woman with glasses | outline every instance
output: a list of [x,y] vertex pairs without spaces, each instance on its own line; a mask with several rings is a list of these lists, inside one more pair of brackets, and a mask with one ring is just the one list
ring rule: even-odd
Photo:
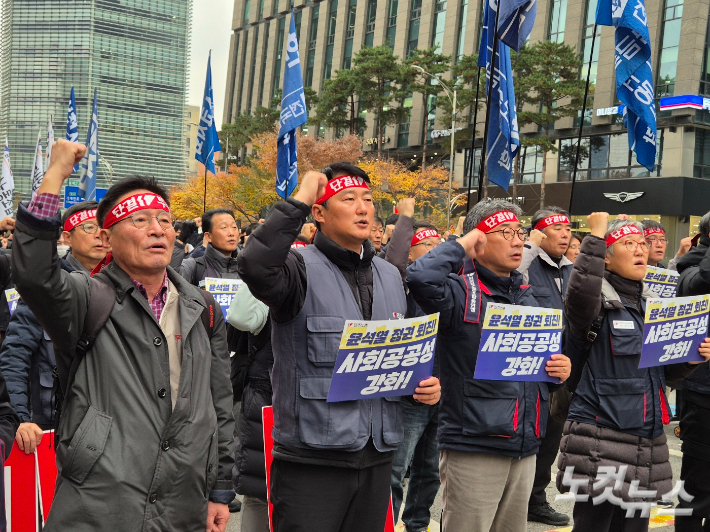
[[[577,497],[573,512],[574,525],[573,532],[644,531],[648,530],[649,516],[643,517],[639,509],[628,518],[623,503],[645,502],[648,509],[672,489],[672,473],[663,425],[669,423],[670,411],[665,394],[666,380],[678,380],[690,374],[695,366],[684,363],[638,369],[643,341],[646,302],[643,284],[650,248],[641,223],[618,219],[608,222],[608,213],[594,213],[589,216],[590,235],[584,239],[570,277],[565,304],[567,323],[567,354],[575,363],[572,383],[579,381],[572,398],[560,446],[561,456],[558,461],[557,487],[563,493],[571,491],[574,483]],[[610,466],[620,479],[612,478],[606,483],[599,480],[606,475],[599,466]],[[701,348],[699,353],[707,359],[710,355],[710,349]],[[605,490],[614,490],[594,503]]]

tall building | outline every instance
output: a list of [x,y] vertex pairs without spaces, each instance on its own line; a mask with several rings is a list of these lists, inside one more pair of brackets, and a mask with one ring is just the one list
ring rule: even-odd
[[0,41],[0,137],[9,139],[16,189],[29,193],[34,149],[39,129],[45,137],[48,120],[51,115],[56,137],[64,137],[69,96],[72,85],[75,89],[80,142],[86,141],[94,88],[98,90],[99,152],[104,164],[99,165],[98,186],[105,186],[109,180],[136,174],[151,175],[168,185],[185,179],[185,108],[191,21],[191,0],[1,0],[2,26]]
[[[574,46],[585,62],[579,76],[586,80],[588,62],[591,58],[590,94],[594,94],[584,118],[583,143],[590,153],[580,161],[574,193],[575,225],[582,231],[586,230],[584,214],[601,210],[663,221],[670,231],[671,247],[694,230],[699,216],[710,210],[710,9],[709,0],[646,0],[646,14],[650,31],[658,122],[658,161],[652,172],[638,165],[630,152],[615,90],[614,28],[599,27],[593,55],[591,51],[597,0],[538,0],[537,17],[529,41],[552,40]],[[458,58],[478,51],[483,3],[466,0],[294,0],[235,0],[224,119],[225,123],[259,105],[267,106],[281,83],[290,7],[295,8],[304,83],[319,92],[324,82],[339,69],[350,67],[353,55],[364,46],[389,45],[398,57],[405,57],[414,49],[436,46],[441,53]],[[425,102],[418,93],[401,103],[412,109],[406,122],[386,128],[384,148],[392,155],[415,162],[426,145],[427,156],[436,158],[450,126],[439,122],[435,99]],[[547,152],[545,177],[547,205],[569,206],[573,170],[568,158]],[[524,151],[517,193],[521,206],[528,215],[538,209],[543,155],[531,147]],[[582,109],[577,117],[558,120],[550,134],[563,153],[575,148]],[[463,193],[472,172],[464,167],[470,150],[460,143],[455,156],[455,186]],[[468,108],[458,115],[459,127],[472,127],[473,113]],[[477,143],[480,147],[486,112],[478,112]],[[375,135],[371,118],[363,139],[365,152],[371,151],[367,141]],[[509,196],[499,188],[489,187],[491,196]],[[473,191],[477,191],[477,168],[473,169]]]

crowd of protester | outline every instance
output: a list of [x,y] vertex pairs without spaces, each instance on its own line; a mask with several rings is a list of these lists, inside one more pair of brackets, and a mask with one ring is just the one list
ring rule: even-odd
[[[16,218],[1,220],[0,285],[17,289],[21,298],[11,317],[5,301],[0,302],[0,433],[6,458],[15,441],[20,452],[32,453],[54,428],[58,474],[54,500],[44,528],[50,531],[225,530],[230,513],[241,510],[243,532],[268,532],[269,498],[273,531],[382,532],[389,504],[408,532],[427,531],[436,494],[443,495],[442,530],[449,532],[525,531],[528,520],[564,527],[571,517],[554,509],[546,494],[557,461],[557,490],[599,497],[598,468],[609,465],[622,472],[613,490],[614,500],[574,502],[574,532],[643,531],[650,525],[648,515],[627,515],[623,503],[663,504],[674,483],[663,426],[671,420],[666,386],[676,387],[683,444],[681,479],[690,498],[678,504],[693,514],[676,518],[676,531],[710,530],[710,490],[704,482],[710,472],[710,371],[707,364],[685,363],[639,369],[647,293],[643,282],[647,265],[662,267],[668,241],[662,224],[594,213],[588,217],[588,234],[573,234],[570,213],[556,207],[541,208],[524,227],[520,206],[498,199],[480,201],[445,234],[416,217],[415,199],[402,199],[386,221],[376,216],[367,173],[351,163],[337,162],[320,172],[306,172],[294,197],[275,203],[264,220],[242,225],[228,209],[209,210],[193,220],[173,221],[167,192],[154,178],[130,177],[111,186],[102,202],[82,202],[59,214],[60,190],[86,148],[61,140],[55,143],[49,168],[35,197],[18,207]],[[384,320],[440,313],[433,375],[420,382],[413,396],[328,403],[326,399],[345,319]],[[560,384],[474,379],[486,303],[490,302],[562,310],[565,344],[543,369]],[[698,239],[684,239],[667,267],[680,273],[678,296],[710,294],[710,212],[700,220]],[[204,287],[206,278],[241,279],[242,284],[225,315]],[[267,486],[262,415],[265,406],[274,406],[273,461]],[[562,414],[551,415],[550,403],[566,399]],[[710,338],[698,349],[704,359],[710,358]]]

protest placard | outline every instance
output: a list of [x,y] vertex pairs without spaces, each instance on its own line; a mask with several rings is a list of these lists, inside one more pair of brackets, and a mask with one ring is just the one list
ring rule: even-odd
[[398,320],[346,322],[339,349],[327,401],[332,402],[394,396],[412,395],[421,380],[431,377],[438,326],[439,313],[427,316]]
[[546,363],[552,355],[561,353],[562,329],[562,310],[544,308],[488,303],[479,348],[474,378],[488,380],[533,381],[560,382],[557,378],[549,377],[545,369]]
[[698,351],[699,345],[708,334],[709,295],[669,298],[652,298],[647,300],[643,344],[639,368],[697,361],[705,361]]
[[204,278],[204,289],[212,294],[219,305],[226,320],[227,315],[227,311],[234,297],[238,291],[240,286],[243,281],[240,279],[233,279],[211,278]]
[[671,298],[676,296],[677,286],[680,274],[676,271],[651,266],[647,266],[646,274],[644,281],[645,285],[659,298]]
[[6,300],[8,304],[9,309],[11,316],[15,310],[20,299],[20,295],[15,288],[5,290]]

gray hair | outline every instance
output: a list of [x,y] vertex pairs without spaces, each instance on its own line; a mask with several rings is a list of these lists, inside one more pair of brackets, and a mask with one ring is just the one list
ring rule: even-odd
[[571,217],[569,212],[559,207],[555,206],[549,206],[535,212],[531,220],[531,225],[533,229],[541,221],[549,216],[560,214],[566,215],[569,219]]
[[[643,236],[644,225],[640,222],[636,222],[628,220],[623,220],[615,219],[610,221],[609,221],[606,233],[604,239],[608,238],[611,233],[618,230],[625,226],[633,226],[637,228]],[[613,255],[613,249],[612,245],[607,247],[607,252],[609,255]]]
[[698,225],[698,231],[705,236],[709,236],[707,235],[710,234],[710,212],[707,212],[701,219]]
[[468,213],[464,222],[463,229],[465,234],[476,228],[483,220],[498,212],[505,211],[511,211],[518,217],[522,217],[522,211],[520,207],[505,200],[488,198],[479,202],[472,207]]

